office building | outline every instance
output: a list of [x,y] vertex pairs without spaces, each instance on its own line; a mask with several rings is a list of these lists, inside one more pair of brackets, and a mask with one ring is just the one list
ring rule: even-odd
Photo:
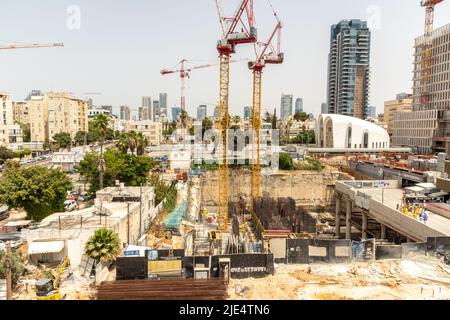
[[369,106],[368,109],[367,117],[376,118],[377,116],[376,111],[376,107],[374,106]]
[[328,114],[328,107],[327,103],[322,103],[321,106],[321,113],[324,114]]
[[252,119],[252,107],[250,106],[245,106],[244,109],[244,120],[248,120],[247,121]]
[[387,131],[392,139],[393,133],[393,117],[395,113],[406,112],[412,112],[412,95],[403,94],[399,94],[395,100],[389,100],[384,103],[384,117],[383,121],[387,124]]
[[335,114],[345,115],[363,119],[367,117],[369,104],[370,64],[370,46],[371,34],[366,22],[359,20],[344,20],[339,23],[331,27],[330,51],[328,59],[328,80],[327,95],[328,113]]
[[120,109],[120,119],[126,121],[131,120],[131,110],[129,106],[121,106]]
[[144,107],[139,107],[138,110],[138,115],[139,121],[144,120],[148,120],[148,113],[147,115],[148,109]]
[[450,56],[449,52],[450,44],[450,23],[434,30],[431,36],[432,41],[431,48],[431,59],[432,63],[428,80],[425,74],[424,64],[426,52],[424,49],[426,42],[426,37],[423,35],[415,39],[415,47],[413,81],[412,111],[393,114],[393,144],[397,146],[410,147],[417,153],[425,154],[443,152],[450,154],[450,78],[449,74]]
[[197,109],[197,120],[201,121],[205,119],[207,116],[207,106],[205,105],[200,105]]
[[24,100],[27,101],[31,100],[32,97],[41,96],[45,95],[41,92],[43,91],[37,90],[32,90]]
[[293,104],[293,95],[286,94],[282,94],[281,101],[280,110],[280,118],[281,120],[285,120],[290,116],[292,116]]
[[158,116],[160,115],[160,105],[158,100],[154,100],[153,103],[153,120],[156,121]]
[[303,111],[303,99],[301,98],[297,98],[295,104],[295,110],[294,114],[298,113],[302,113]]
[[172,107],[172,121],[177,121],[179,116],[180,116],[181,112],[181,108],[179,107]]
[[152,98],[149,96],[143,96],[142,99],[142,108],[146,109],[147,117],[149,117],[145,120],[152,120],[153,115],[152,106]]

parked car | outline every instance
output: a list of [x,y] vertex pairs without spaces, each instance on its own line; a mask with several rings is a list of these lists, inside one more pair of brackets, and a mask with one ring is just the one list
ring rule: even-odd
[[66,212],[69,212],[78,210],[78,205],[76,201],[74,200],[66,200],[64,203],[64,208]]
[[0,221],[4,220],[8,218],[9,218],[9,210],[8,206],[1,206],[0,209]]
[[88,201],[90,197],[88,193],[86,192],[82,192],[78,197],[78,201],[82,201],[83,202]]

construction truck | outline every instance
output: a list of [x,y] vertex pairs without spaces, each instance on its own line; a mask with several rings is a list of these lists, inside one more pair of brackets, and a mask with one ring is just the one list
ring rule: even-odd
[[71,275],[70,266],[70,260],[67,256],[58,266],[55,273],[54,279],[41,279],[36,281],[35,285],[37,300],[62,300],[61,294],[59,289],[63,272],[67,270],[69,271],[69,276]]

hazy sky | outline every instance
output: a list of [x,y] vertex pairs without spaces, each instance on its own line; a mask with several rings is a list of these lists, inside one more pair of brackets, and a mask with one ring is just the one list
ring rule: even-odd
[[[99,0],[3,0],[0,15],[0,40],[28,42],[64,42],[65,48],[10,50],[0,50],[0,90],[10,92],[14,100],[21,100],[33,89],[74,92],[82,97],[85,92],[101,92],[94,99],[94,104],[127,105],[138,108],[142,95],[151,95],[155,100],[160,92],[167,92],[169,107],[179,104],[180,81],[176,75],[161,76],[159,71],[164,68],[173,68],[181,58],[191,59],[196,64],[217,62],[216,42],[221,37],[214,0],[137,0],[121,1]],[[397,93],[411,91],[413,51],[414,38],[424,32],[424,12],[419,0],[272,0],[272,4],[284,22],[282,48],[285,53],[285,64],[267,66],[264,74],[263,91],[263,107],[272,110],[280,105],[281,92],[304,98],[304,110],[318,114],[321,103],[326,101],[326,79],[330,26],[342,19],[357,18],[367,20],[372,27],[371,78],[371,103],[381,112],[384,101],[395,97]],[[205,103],[216,104],[218,99],[218,67],[193,72],[188,84],[187,97],[188,111],[194,115],[197,105]],[[244,61],[231,66],[230,112],[242,114],[244,106],[252,103],[252,76]],[[265,39],[274,27],[275,22],[267,0],[255,0],[256,21],[260,38]],[[435,27],[450,23],[450,0],[440,5],[436,12]],[[79,6],[81,16],[79,30],[67,12],[71,5]],[[235,58],[255,58],[251,46],[239,47]],[[233,12],[239,1],[223,0],[226,12]]]

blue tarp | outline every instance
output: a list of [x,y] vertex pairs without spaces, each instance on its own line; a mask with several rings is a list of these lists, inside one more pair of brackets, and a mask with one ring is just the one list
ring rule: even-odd
[[187,201],[183,201],[183,203],[172,211],[164,222],[164,225],[166,229],[171,229],[178,228],[186,214],[188,206],[188,202]]

